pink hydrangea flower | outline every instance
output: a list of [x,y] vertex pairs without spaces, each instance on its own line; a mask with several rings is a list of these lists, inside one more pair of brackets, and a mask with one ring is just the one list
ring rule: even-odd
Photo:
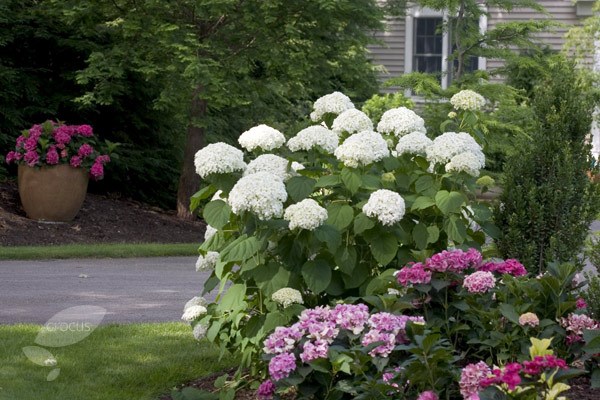
[[90,173],[93,178],[97,180],[102,178],[104,175],[104,168],[102,164],[102,163],[96,162],[95,161],[90,170]]
[[416,400],[439,400],[439,398],[435,392],[433,391],[425,391],[421,393],[420,393]]
[[59,155],[54,146],[51,146],[46,154],[46,163],[50,165],[55,165],[59,163]]
[[268,370],[269,368],[269,373],[272,379],[275,381],[286,378],[296,369],[296,356],[292,353],[284,353],[277,355],[270,360]]
[[523,372],[528,375],[532,376],[539,375],[543,372],[548,369],[567,369],[568,367],[565,360],[558,358],[553,355],[546,355],[544,356],[536,356],[532,361],[523,361]]
[[462,369],[459,385],[461,394],[465,400],[479,400],[478,392],[483,389],[482,382],[485,379],[491,374],[491,370],[485,362],[481,361],[475,364],[469,364]]
[[583,298],[579,297],[576,301],[576,308],[579,309],[583,309],[587,308],[587,304],[585,300]]
[[58,144],[69,144],[71,140],[72,129],[69,126],[65,125],[61,125],[53,132],[53,136],[55,140]]
[[492,261],[485,263],[479,267],[479,271],[485,271],[494,272],[500,274],[509,274],[516,277],[523,276],[527,274],[525,267],[521,263],[514,259],[509,259],[504,261],[496,262]]
[[66,149],[62,149],[60,154],[61,158],[67,158],[68,156],[68,151]]
[[274,384],[271,380],[267,380],[263,382],[262,382],[257,391],[257,398],[260,400],[270,400],[272,399],[276,389]]
[[89,125],[80,125],[75,128],[75,132],[80,135],[85,137],[89,137],[93,136],[93,130],[91,126]]
[[263,351],[267,354],[279,354],[293,350],[296,346],[296,344],[304,334],[305,332],[299,328],[298,324],[295,324],[289,327],[277,327],[273,333],[267,337],[267,338],[264,342],[264,346]]
[[21,154],[17,152],[13,151],[10,151],[7,155],[5,159],[5,161],[8,165],[9,164],[12,162],[17,161],[21,159]]
[[332,315],[336,323],[340,328],[349,330],[356,335],[362,332],[369,318],[369,310],[367,306],[363,304],[354,305],[350,304],[337,304],[333,310]]
[[95,162],[98,162],[104,165],[111,161],[109,155],[100,155],[96,158]]
[[413,263],[415,264],[410,264],[404,267],[398,272],[397,276],[397,280],[400,285],[405,286],[412,284],[426,284],[431,281],[432,273],[431,271],[425,270],[423,263]]
[[534,313],[530,312],[529,312],[522,314],[519,318],[519,324],[522,326],[526,326],[537,327],[539,324],[539,320],[538,316]]
[[565,318],[561,318],[559,321],[560,325],[567,331],[568,335],[566,340],[568,344],[572,344],[578,342],[583,342],[583,331],[586,330],[600,329],[600,324],[596,321],[588,316],[584,314],[577,314],[571,313]]
[[325,340],[331,343],[340,331],[332,317],[332,310],[326,306],[321,306],[313,309],[304,310],[299,317],[299,327],[307,332],[309,337],[314,340]]
[[476,249],[472,248],[465,252],[459,249],[447,251],[445,250],[432,256],[426,260],[425,265],[426,269],[438,272],[460,272],[468,268],[477,268],[482,260],[481,254]]
[[93,147],[90,145],[86,143],[85,143],[81,145],[78,151],[78,156],[82,158],[84,158],[90,156],[94,151]]
[[25,162],[26,162],[28,166],[33,166],[37,164],[39,159],[39,154],[35,151],[27,151],[24,156],[23,158]]
[[491,272],[485,271],[478,271],[466,276],[463,282],[463,286],[471,293],[486,293],[490,289],[494,288],[496,280]]
[[317,340],[313,342],[311,341],[304,342],[303,351],[300,355],[300,359],[305,363],[312,361],[319,358],[327,358],[329,347],[329,342],[322,340]]
[[82,162],[82,159],[78,156],[72,156],[70,160],[70,164],[71,166],[76,168],[81,166]]
[[32,151],[36,150],[38,143],[39,137],[30,135],[25,141],[23,146],[26,151]]

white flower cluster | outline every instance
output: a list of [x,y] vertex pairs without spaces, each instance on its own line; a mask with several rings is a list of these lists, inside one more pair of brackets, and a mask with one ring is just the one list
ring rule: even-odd
[[258,148],[262,149],[264,151],[270,151],[281,147],[286,141],[284,136],[280,131],[263,124],[252,128],[242,133],[238,139],[239,144],[248,151],[252,151]]
[[217,229],[207,224],[204,236],[204,241],[207,241],[215,235],[218,231]]
[[201,306],[205,307],[208,303],[206,299],[202,297],[198,296],[195,296],[186,303],[184,307],[184,311],[193,306]]
[[259,156],[248,164],[247,168],[244,173],[244,176],[250,175],[259,172],[267,172],[277,176],[280,180],[286,181],[293,176],[297,175],[296,172],[297,169],[304,169],[304,165],[294,162],[291,166],[288,160],[279,156],[272,154],[264,154]]
[[314,125],[302,130],[294,137],[288,140],[287,145],[290,150],[295,152],[296,151],[303,150],[307,151],[314,148],[321,149],[327,153],[333,153],[336,148],[338,147],[339,141],[338,135],[321,125]]
[[229,203],[233,212],[238,215],[244,211],[250,211],[257,215],[260,220],[267,220],[276,217],[280,217],[283,212],[283,204],[287,199],[287,194],[285,186],[283,182],[279,177],[268,172],[259,172],[242,177],[234,186],[229,194]]
[[[471,153],[476,157],[479,162],[479,170],[485,166],[485,157],[480,145],[467,133],[463,132],[456,133],[454,132],[447,132],[434,139],[432,145],[427,148],[427,158],[431,164],[447,164],[456,156],[463,153]],[[454,164],[455,166],[463,164],[460,160]]]
[[446,164],[445,168],[446,172],[464,172],[472,176],[477,177],[480,175],[480,171],[484,164],[481,160],[479,156],[471,152],[465,152],[457,155],[452,158],[449,163]]
[[207,303],[205,299],[201,297],[196,296],[187,302],[184,307],[184,311],[181,319],[188,322],[192,322],[201,316],[207,313],[207,309],[206,307]]
[[425,123],[424,120],[413,111],[405,107],[400,107],[398,108],[390,109],[383,114],[377,128],[378,132],[388,134],[393,134],[398,137],[400,137],[413,132],[419,132],[426,133]]
[[204,256],[200,254],[196,262],[196,271],[201,271],[213,269],[216,265],[219,259],[219,252],[210,251]]
[[451,97],[450,102],[455,109],[460,110],[467,110],[474,111],[479,110],[486,104],[485,98],[476,92],[471,90],[462,90]]
[[208,328],[205,324],[198,323],[194,326],[193,331],[193,335],[196,340],[200,340],[204,338],[206,334]]
[[333,92],[333,93],[323,96],[316,101],[313,106],[314,111],[310,115],[311,119],[316,122],[320,120],[325,114],[330,113],[339,114],[349,109],[356,108],[349,97],[339,92]]
[[303,304],[303,299],[301,294],[298,290],[291,288],[287,287],[278,290],[272,294],[272,300],[280,304],[285,308],[295,303],[298,304]]
[[198,151],[195,155],[194,162],[197,174],[204,178],[212,174],[222,174],[245,170],[246,165],[243,159],[243,152],[236,148],[225,143],[220,142],[218,143],[210,144]]
[[373,124],[370,118],[362,111],[355,109],[348,109],[336,117],[332,125],[332,129],[337,135],[341,135],[344,132],[352,134],[367,130],[372,131],[373,129]]
[[390,154],[386,141],[379,133],[372,131],[364,131],[350,136],[335,150],[334,154],[337,159],[343,162],[345,166],[357,168],[360,165],[367,165],[381,160]]
[[405,203],[403,198],[397,193],[393,191],[385,189],[381,189],[371,193],[371,194],[366,204],[363,206],[362,211],[369,217],[376,218],[384,225],[392,225],[400,221],[403,217],[405,213]]
[[425,155],[428,147],[432,145],[433,141],[427,137],[424,133],[420,132],[413,132],[401,137],[400,136],[396,149],[397,155],[399,156],[403,154],[412,154]]
[[296,228],[304,229],[312,231],[323,224],[327,220],[328,216],[327,210],[319,205],[314,199],[306,199],[287,207],[284,213],[284,219],[289,221],[289,229],[292,230]]

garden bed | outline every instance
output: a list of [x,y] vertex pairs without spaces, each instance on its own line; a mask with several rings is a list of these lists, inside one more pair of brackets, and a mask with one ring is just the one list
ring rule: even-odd
[[200,243],[206,226],[200,221],[186,221],[177,218],[174,211],[166,211],[137,202],[88,193],[82,209],[72,222],[56,224],[42,223],[28,219],[21,207],[16,184],[10,182],[0,183],[0,246],[50,245],[108,243]]

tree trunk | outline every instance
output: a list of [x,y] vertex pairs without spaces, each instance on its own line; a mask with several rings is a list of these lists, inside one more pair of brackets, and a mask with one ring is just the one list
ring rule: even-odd
[[204,146],[204,129],[196,125],[199,119],[204,116],[206,109],[206,101],[198,98],[203,89],[199,87],[194,91],[191,103],[190,121],[187,129],[182,168],[178,185],[177,200],[177,217],[184,219],[192,220],[196,217],[189,210],[191,196],[199,189],[200,181],[200,177],[195,173],[194,158],[196,152]]

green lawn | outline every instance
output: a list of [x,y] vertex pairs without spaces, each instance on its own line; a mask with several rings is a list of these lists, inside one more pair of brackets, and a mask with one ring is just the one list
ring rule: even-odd
[[0,260],[56,259],[79,258],[116,258],[139,257],[172,256],[191,256],[198,255],[198,251],[199,243],[170,244],[144,243],[138,244],[103,244],[85,245],[79,244],[55,246],[22,246],[8,247],[0,246]]
[[[155,399],[176,385],[233,366],[236,360],[230,359],[219,361],[217,350],[207,342],[197,342],[192,336],[190,327],[182,323],[154,323],[148,324],[109,325],[99,327],[80,343],[60,348],[47,348],[58,361],[55,367],[46,367],[37,365],[28,360],[22,351],[23,347],[37,345],[33,342],[40,329],[39,325],[0,325],[0,400],[130,400]],[[48,374],[55,368],[61,368],[58,377],[52,381],[47,381]]]

